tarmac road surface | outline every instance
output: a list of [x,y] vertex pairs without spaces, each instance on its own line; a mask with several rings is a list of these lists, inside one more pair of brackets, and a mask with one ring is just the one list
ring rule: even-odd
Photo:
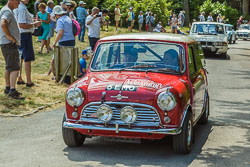
[[107,166],[115,166],[119,167],[130,166],[156,167],[161,166],[175,167],[190,166],[200,167],[204,166],[233,167],[250,167],[250,41],[244,41],[240,40],[235,44],[231,44],[228,53],[230,60],[225,60],[216,56],[212,56],[207,57],[207,69],[209,73],[210,115],[209,123],[205,126],[197,126],[195,129],[195,142],[193,146],[192,151],[189,155],[180,155],[173,153],[172,146],[170,141],[152,141],[141,144],[112,142],[102,141],[98,138],[87,139],[82,147],[74,148],[69,148],[64,144],[61,133],[61,124],[63,115],[65,111],[63,107],[52,111],[41,112],[25,118],[0,118],[0,167],[35,167],[39,166],[50,167],[86,166],[90,167]]

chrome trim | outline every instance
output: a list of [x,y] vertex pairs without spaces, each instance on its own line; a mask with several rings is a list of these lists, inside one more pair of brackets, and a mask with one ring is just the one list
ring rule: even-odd
[[[145,104],[139,103],[124,102],[120,102],[106,101],[105,103],[104,101],[103,104],[112,105],[120,105],[135,106],[139,106],[148,108],[154,111],[157,115],[159,119],[159,125],[163,125],[162,121],[161,123],[161,118],[158,112],[153,106]],[[103,102],[98,101],[100,102],[93,102],[89,103],[83,107],[82,111],[81,112],[81,116],[80,114],[81,118],[85,109],[86,108],[92,105],[101,105],[102,103]]]
[[184,121],[186,117],[187,111],[188,113],[188,108],[191,106],[188,104],[184,112],[182,120],[180,126],[180,128],[182,128]]
[[177,128],[165,129],[154,129],[136,128],[119,128],[118,126],[112,127],[107,127],[95,125],[86,125],[71,123],[65,121],[63,124],[64,129],[65,128],[80,129],[94,130],[98,130],[113,131],[117,133],[118,132],[128,132],[145,133],[163,134],[168,135],[177,135],[181,133],[181,127]]

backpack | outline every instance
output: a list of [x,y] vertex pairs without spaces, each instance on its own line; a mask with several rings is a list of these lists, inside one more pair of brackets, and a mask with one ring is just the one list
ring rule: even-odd
[[77,20],[72,19],[72,25],[73,35],[75,36],[79,35],[79,34],[81,30],[80,24],[76,21]]

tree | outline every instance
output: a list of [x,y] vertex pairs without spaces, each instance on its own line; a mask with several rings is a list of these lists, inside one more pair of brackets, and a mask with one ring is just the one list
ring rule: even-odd
[[183,0],[183,8],[185,11],[185,22],[184,22],[187,27],[189,24],[189,20],[190,22],[189,17],[189,1],[187,0]]

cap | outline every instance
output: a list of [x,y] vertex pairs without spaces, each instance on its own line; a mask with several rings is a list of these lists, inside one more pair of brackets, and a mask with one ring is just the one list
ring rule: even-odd
[[132,10],[132,7],[130,7],[129,10]]
[[63,0],[60,4],[62,5],[63,4],[71,3],[67,0]]
[[51,14],[58,14],[56,15],[66,14],[67,12],[63,10],[61,6],[57,5],[53,8],[53,13]]
[[82,55],[83,55],[87,54],[87,50],[86,49],[82,51]]
[[83,1],[80,1],[79,4],[80,5],[84,5],[87,4]]

